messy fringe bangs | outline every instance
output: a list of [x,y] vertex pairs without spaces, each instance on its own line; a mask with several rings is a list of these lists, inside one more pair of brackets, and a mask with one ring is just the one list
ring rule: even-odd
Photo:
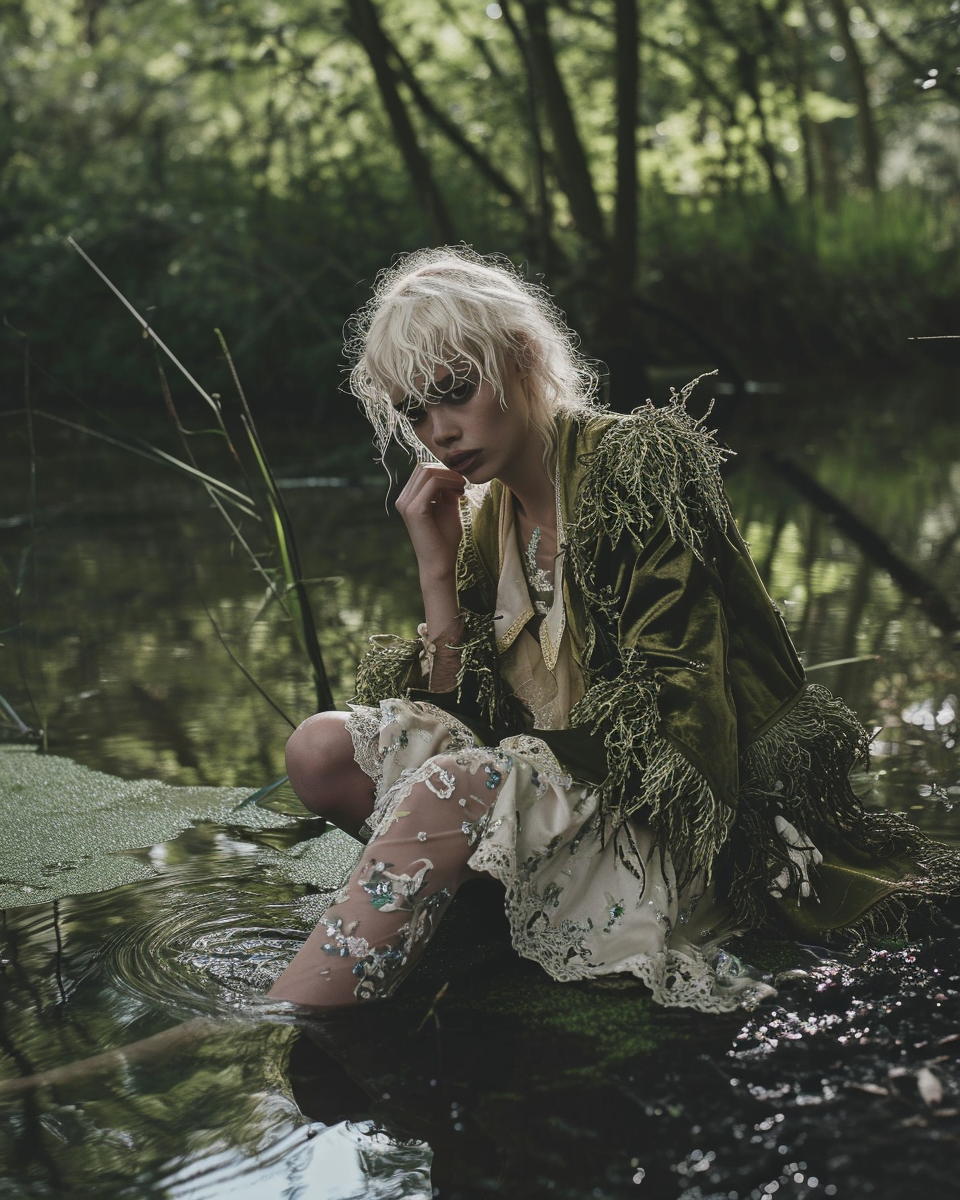
[[345,352],[352,365],[348,383],[372,425],[377,448],[382,458],[392,438],[408,448],[421,461],[431,458],[396,404],[403,398],[435,403],[426,393],[440,366],[471,370],[493,384],[503,403],[504,373],[512,356],[521,366],[534,427],[544,440],[546,462],[555,457],[554,413],[594,410],[599,374],[578,350],[577,340],[544,288],[526,281],[505,256],[481,256],[462,246],[419,251],[404,257],[378,276],[371,299],[349,324]]

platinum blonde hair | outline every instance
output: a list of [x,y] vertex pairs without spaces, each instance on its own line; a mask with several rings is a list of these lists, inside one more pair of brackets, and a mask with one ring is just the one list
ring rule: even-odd
[[439,367],[466,367],[493,384],[504,405],[505,372],[512,359],[521,370],[531,423],[544,442],[544,461],[552,465],[556,449],[554,414],[595,411],[599,376],[595,366],[580,353],[576,334],[569,328],[546,289],[526,280],[506,256],[481,256],[465,246],[446,246],[407,254],[377,276],[372,298],[347,326],[346,356],[351,363],[349,385],[374,429],[375,442],[382,458],[392,438],[410,448],[420,461],[431,458],[397,404],[402,398],[437,403],[428,390]]

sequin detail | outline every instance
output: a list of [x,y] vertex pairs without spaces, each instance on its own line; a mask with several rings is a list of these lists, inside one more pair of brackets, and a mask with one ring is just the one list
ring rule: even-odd
[[[427,777],[424,781],[425,785],[441,799],[449,799],[456,786],[456,777],[445,770],[438,768],[433,775]],[[434,779],[438,781],[436,785]]]
[[[545,743],[528,733],[506,738],[496,747],[478,747],[469,731],[446,712],[423,702],[386,700],[377,713],[379,751],[396,744],[398,725],[409,729],[408,749],[386,755],[377,785],[378,803],[369,823],[374,837],[382,836],[409,809],[412,789],[430,779],[437,805],[456,805],[461,811],[446,818],[470,847],[469,868],[497,877],[505,885],[505,908],[515,951],[542,966],[558,981],[581,980],[628,972],[648,985],[658,1003],[712,1012],[754,1006],[771,989],[751,977],[719,980],[715,969],[717,941],[727,933],[727,914],[709,891],[696,906],[705,885],[701,877],[679,888],[672,863],[643,822],[632,819],[617,827],[602,821],[597,791],[566,776]],[[417,909],[392,919],[408,923],[378,948],[370,927],[363,930],[374,945],[363,958],[330,959],[339,969],[354,970],[358,1000],[387,996],[406,972],[403,947],[411,944],[415,961],[423,945],[415,931],[437,921],[443,902],[423,893],[410,903]],[[444,798],[448,783],[440,772],[456,775],[456,789]],[[415,876],[421,864],[403,860],[407,873]],[[397,859],[384,845],[377,858]],[[408,835],[412,842],[422,821],[418,818]],[[364,858],[368,863],[375,849],[374,841]],[[638,933],[645,948],[636,950]]]
[[342,918],[337,918],[325,926],[326,936],[332,940],[324,945],[322,949],[325,953],[342,957],[352,956],[357,958],[361,958],[369,953],[370,948],[366,940],[362,937],[351,936],[343,931],[343,925]]
[[399,931],[400,944],[370,949],[352,969],[359,982],[353,992],[360,1002],[384,998],[391,994],[406,975],[412,952],[422,944],[429,940],[452,897],[445,888],[426,897],[415,906],[410,919]]
[[427,859],[420,859],[420,863],[424,864],[414,875],[406,874],[394,874],[388,869],[394,865],[379,861],[373,861],[371,872],[366,880],[360,880],[360,886],[369,894],[374,909],[385,913],[411,910],[409,901],[415,898],[424,885],[427,874],[433,867],[433,863]]
[[608,933],[612,931],[615,925],[620,923],[626,911],[624,899],[616,901],[608,893],[606,896],[607,903],[606,908],[607,922],[603,928],[603,933]]

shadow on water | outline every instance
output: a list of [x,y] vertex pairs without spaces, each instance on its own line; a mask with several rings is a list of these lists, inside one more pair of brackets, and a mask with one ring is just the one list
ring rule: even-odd
[[[256,819],[201,798],[196,785],[258,784],[280,773],[285,726],[223,658],[197,595],[198,586],[239,654],[294,720],[309,712],[311,690],[289,634],[194,495],[87,447],[50,438],[39,460],[40,511],[20,613],[5,611],[3,696],[22,712],[30,703],[12,662],[18,652],[55,752],[127,780],[151,777],[178,786],[141,802],[177,825],[127,840],[130,876],[110,875],[120,885],[97,891],[95,853],[70,826],[75,870],[88,869],[86,893],[6,910],[0,938],[0,1074],[8,1081],[149,1037],[197,1015],[222,1019],[193,1040],[110,1070],[0,1097],[1,1197],[240,1197],[345,1200],[349,1197],[650,1197],[660,1200],[947,1195],[955,1192],[960,1130],[960,938],[949,923],[908,944],[887,944],[854,954],[747,939],[737,953],[778,982],[779,996],[752,1014],[713,1016],[652,1006],[641,987],[558,985],[511,953],[494,889],[481,883],[463,891],[408,988],[385,1006],[313,1023],[256,999],[321,912],[347,850],[322,838],[281,795]],[[858,781],[868,803],[905,811],[934,836],[959,841],[958,659],[918,605],[762,456],[776,443],[948,597],[960,595],[960,430],[932,386],[845,395],[842,425],[830,397],[800,413],[782,394],[726,435],[741,453],[728,483],[743,532],[816,680],[843,694],[876,734],[872,766]],[[384,518],[382,488],[303,486],[287,491],[302,538],[335,690],[341,698],[368,629],[409,629],[418,620],[416,579],[396,520]],[[26,528],[11,519],[0,532],[5,562],[18,563]],[[4,473],[4,513],[21,514],[25,492],[15,469]],[[35,799],[34,821],[57,821],[53,800]],[[291,478],[318,474],[291,457]]]

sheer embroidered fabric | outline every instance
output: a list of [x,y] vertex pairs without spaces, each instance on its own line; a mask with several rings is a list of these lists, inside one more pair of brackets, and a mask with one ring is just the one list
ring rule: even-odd
[[[718,940],[726,933],[725,914],[701,880],[678,893],[672,866],[642,822],[630,821],[615,831],[601,828],[596,793],[565,776],[547,746],[533,735],[507,738],[496,747],[478,747],[470,731],[445,712],[427,703],[390,699],[380,709],[356,708],[348,722],[359,760],[377,784],[378,804],[369,823],[372,835],[363,863],[380,863],[403,827],[407,874],[421,855],[428,855],[436,879],[454,877],[460,868],[442,860],[448,851],[457,857],[457,846],[424,829],[424,806],[411,813],[410,799],[426,783],[432,784],[434,809],[455,815],[440,819],[446,830],[456,827],[467,849],[466,868],[491,875],[505,884],[505,906],[516,951],[539,964],[557,981],[588,980],[627,972],[643,981],[660,1004],[718,1011],[753,1006],[772,989],[740,972],[736,958],[719,951]],[[430,934],[434,920],[404,939],[394,972],[383,971],[382,986],[370,987],[366,965],[354,973],[364,986],[357,998],[389,994]],[[349,883],[329,912],[354,916],[357,900]],[[379,728],[375,747],[369,739],[375,722]]]

